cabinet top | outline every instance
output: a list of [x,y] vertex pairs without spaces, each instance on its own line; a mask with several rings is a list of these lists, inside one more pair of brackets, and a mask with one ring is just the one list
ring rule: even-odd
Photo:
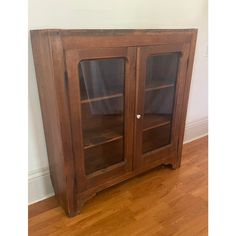
[[197,29],[41,29],[37,30],[30,30],[31,39],[36,38],[41,41],[43,37],[48,37],[51,44],[57,44],[60,42],[64,50],[71,49],[98,48],[111,47],[126,47],[154,45],[169,44],[177,43],[181,44],[193,42],[193,39],[196,38],[197,33]]
[[197,32],[197,28],[192,28],[190,29],[38,29],[30,30],[32,33],[37,31],[43,33],[43,32],[52,33],[59,33],[63,35],[73,35],[73,34],[89,36],[90,35],[115,35],[134,34],[132,35],[141,34],[147,34],[166,33],[188,33]]

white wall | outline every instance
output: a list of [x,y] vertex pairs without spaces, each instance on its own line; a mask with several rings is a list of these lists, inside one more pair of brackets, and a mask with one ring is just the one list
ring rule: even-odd
[[[63,0],[29,0],[29,29],[52,28],[75,28],[79,29],[92,28],[130,28],[147,29],[154,28],[158,29],[165,28],[199,28],[197,44],[193,74],[188,111],[185,140],[193,139],[207,132],[208,103],[207,46],[208,35],[207,34],[207,1],[205,0],[136,0],[85,0]],[[40,108],[36,81],[32,57],[31,45],[29,39],[29,203],[37,201],[53,194],[49,177],[47,156]]]

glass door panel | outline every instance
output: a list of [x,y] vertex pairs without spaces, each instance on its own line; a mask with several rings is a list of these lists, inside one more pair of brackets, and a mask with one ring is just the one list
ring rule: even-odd
[[146,72],[144,104],[144,115],[143,119],[142,140],[142,153],[145,154],[146,153],[167,145],[171,143],[171,130],[173,114],[175,92],[176,88],[176,83],[178,70],[178,66],[180,54],[176,52],[177,53],[171,53],[155,55],[152,55],[147,58]]
[[80,84],[81,92],[81,98],[85,103],[87,99],[105,98],[111,96],[123,96],[124,88],[124,58],[114,58],[116,59],[110,58],[112,59],[107,59],[85,60],[80,62],[79,67]]
[[108,59],[84,60],[79,63],[79,73],[81,101],[82,130],[84,154],[85,172],[87,175],[110,166],[124,161],[124,88],[125,66],[125,62],[124,58],[112,58]]

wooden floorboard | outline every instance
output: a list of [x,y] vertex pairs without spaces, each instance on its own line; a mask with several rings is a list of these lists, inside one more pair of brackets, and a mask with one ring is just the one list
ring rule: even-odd
[[157,168],[144,174],[103,191],[99,193],[84,206],[80,215],[68,219],[53,197],[38,203],[34,204],[29,207],[29,235],[35,236],[54,235],[68,235],[73,236],[100,235],[105,236],[109,235],[126,236],[135,235],[182,236],[203,236],[207,235],[208,229],[208,138],[205,137],[184,145],[183,152],[182,164],[180,169],[175,170],[165,167]]

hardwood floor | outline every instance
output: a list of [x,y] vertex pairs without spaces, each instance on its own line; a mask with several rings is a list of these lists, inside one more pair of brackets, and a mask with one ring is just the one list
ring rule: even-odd
[[123,236],[130,235],[187,236],[203,236],[207,235],[208,227],[208,138],[204,137],[196,141],[184,145],[182,164],[180,169],[175,170],[165,167],[157,168],[144,174],[103,191],[99,193],[85,205],[80,215],[73,218],[68,218],[60,207],[57,206],[54,197],[29,206],[29,235],[53,235],[68,235],[73,236],[100,235],[104,236],[111,235]]

